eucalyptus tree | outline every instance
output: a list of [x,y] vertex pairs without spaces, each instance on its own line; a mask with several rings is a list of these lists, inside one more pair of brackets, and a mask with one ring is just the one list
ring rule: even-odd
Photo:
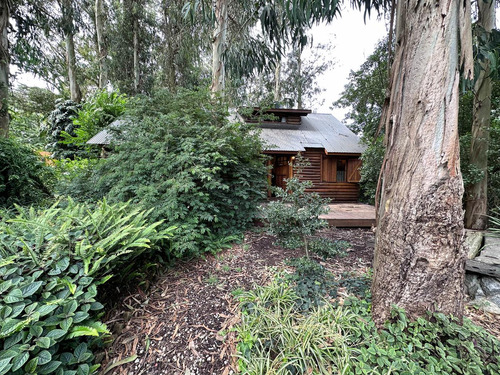
[[95,18],[96,39],[97,45],[97,55],[99,66],[99,88],[102,89],[107,87],[108,81],[108,67],[107,58],[108,58],[106,34],[105,30],[106,16],[104,5],[104,0],[95,0],[94,8]]
[[488,200],[487,194],[488,188],[488,158],[491,118],[492,72],[491,65],[496,62],[488,58],[481,58],[481,48],[486,49],[486,53],[491,57],[491,49],[486,47],[492,44],[492,33],[495,26],[495,0],[477,0],[478,19],[476,29],[476,40],[478,44],[478,62],[480,69],[476,69],[477,74],[474,89],[472,132],[469,161],[481,175],[480,180],[466,186],[465,200],[466,204],[465,219],[466,228],[485,230],[487,226]]
[[424,2],[412,0],[397,2],[396,51],[391,71],[391,99],[384,111],[386,153],[382,169],[382,185],[378,211],[372,291],[373,297],[373,319],[380,326],[389,318],[393,304],[403,308],[411,318],[425,316],[426,312],[436,310],[462,318],[464,302],[463,290],[465,255],[462,245],[463,233],[463,219],[462,202],[463,186],[460,168],[457,119],[458,113],[460,69],[470,78],[472,73],[472,59],[470,2],[452,2],[448,1]]

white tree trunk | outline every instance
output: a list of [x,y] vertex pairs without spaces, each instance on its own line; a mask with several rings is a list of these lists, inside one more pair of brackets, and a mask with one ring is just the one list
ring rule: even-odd
[[66,48],[66,59],[70,92],[71,100],[80,103],[82,96],[79,85],[77,81],[76,62],[74,39],[73,14],[73,5],[72,0],[64,0],[62,6],[63,12],[62,17],[63,15],[64,32]]
[[[482,69],[475,84],[474,91],[473,121],[472,128],[472,135],[470,153],[470,163],[482,172],[484,177],[478,182],[472,185],[466,187],[466,203],[465,224],[467,228],[482,230],[486,229],[487,225],[487,186],[488,178],[487,174],[489,141],[489,135],[491,120],[491,99],[492,85],[490,75],[490,67],[488,61],[481,63]],[[477,0],[478,12],[478,24],[484,28],[486,32],[490,33],[495,26],[495,0]]]
[[95,17],[97,40],[97,44],[99,67],[99,88],[102,89],[106,88],[108,83],[108,75],[107,54],[107,50],[105,38],[105,30],[104,26],[105,20],[105,15],[103,3],[103,0],[95,0]]
[[275,72],[275,78],[274,97],[274,101],[277,103],[281,101],[281,61],[277,61],[276,63]]
[[223,57],[226,48],[227,36],[228,0],[216,0],[215,7],[216,25],[213,36],[212,49],[212,80],[211,91],[214,93],[223,91],[225,87],[225,71]]
[[9,3],[3,0],[0,4],[0,137],[7,137],[9,129],[8,101],[9,87],[9,68],[10,60],[8,38],[8,29],[10,12]]
[[425,315],[427,310],[437,310],[460,317],[463,313],[463,287],[465,255],[462,245],[463,235],[463,219],[462,202],[463,186],[459,162],[458,119],[460,51],[464,52],[466,72],[471,73],[470,2],[444,1],[423,2],[416,0],[410,0],[397,3],[397,48],[391,75],[391,98],[384,117],[386,133],[386,159],[382,174],[382,185],[375,245],[374,276],[372,287],[374,320],[380,327],[390,316],[391,306],[396,305],[405,309],[411,318]]
[[[134,68],[133,66],[134,72],[134,87],[136,94],[139,90],[140,80],[139,53],[139,27],[138,23],[137,16],[134,16],[133,27],[133,60]],[[134,4],[134,7],[138,5]]]

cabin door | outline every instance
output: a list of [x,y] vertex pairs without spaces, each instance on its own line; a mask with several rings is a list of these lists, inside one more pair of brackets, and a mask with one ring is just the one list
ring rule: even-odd
[[285,189],[286,185],[285,179],[292,178],[292,168],[290,165],[291,157],[286,155],[284,156],[275,156],[274,160],[273,171],[272,185]]

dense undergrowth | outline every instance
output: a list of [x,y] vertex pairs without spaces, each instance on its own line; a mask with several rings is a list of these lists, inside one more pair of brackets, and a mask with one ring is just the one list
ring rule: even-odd
[[24,208],[18,206],[0,221],[0,364],[0,374],[19,374],[30,373],[45,374],[84,375],[93,373],[100,365],[95,364],[92,350],[102,344],[103,337],[109,333],[106,327],[101,321],[103,305],[100,301],[97,287],[112,277],[125,281],[136,263],[156,255],[163,256],[162,248],[172,236],[173,228],[158,230],[162,222],[149,223],[150,212],[130,208],[128,204],[109,204],[103,201],[91,206],[70,201],[57,203],[46,209]]
[[[241,295],[242,322],[237,329],[239,341],[238,346],[239,367],[242,374],[281,374],[285,375],[304,374],[391,374],[408,375],[449,374],[479,374],[492,375],[500,373],[500,343],[496,338],[466,319],[462,325],[455,319],[439,313],[429,314],[426,319],[422,318],[409,322],[403,310],[393,309],[391,320],[378,332],[371,318],[371,306],[369,300],[352,297],[342,300],[329,299],[303,310],[302,297],[298,294],[293,280],[279,273],[270,284]],[[352,280],[343,285],[353,285]]]

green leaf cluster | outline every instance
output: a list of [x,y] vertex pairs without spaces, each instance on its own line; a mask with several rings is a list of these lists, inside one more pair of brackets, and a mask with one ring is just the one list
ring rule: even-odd
[[181,91],[176,94],[161,91],[152,97],[143,97],[130,104],[130,109],[126,114],[129,124],[116,131],[115,149],[106,160],[97,167],[91,179],[83,179],[81,185],[90,189],[89,196],[105,195],[111,201],[131,201],[135,204],[152,211],[152,220],[165,220],[165,225],[178,227],[177,236],[171,241],[171,251],[176,256],[195,255],[207,250],[218,250],[213,247],[219,239],[240,232],[254,219],[258,201],[264,198],[267,176],[259,139],[253,125],[229,123],[227,112],[218,99],[212,99],[208,92]]
[[15,139],[0,138],[0,207],[10,207],[16,204],[38,204],[52,195],[52,187],[54,178],[53,171],[42,162],[41,158],[34,154],[33,150],[19,143]]
[[64,139],[63,134],[68,134],[72,136],[76,136],[73,120],[82,106],[70,100],[57,99],[56,101],[55,108],[50,114],[48,118],[47,150],[51,151],[54,157],[58,159],[74,158],[78,153],[78,149],[75,145],[61,143]]
[[23,374],[27,373],[69,375],[92,374],[99,366],[92,363],[94,357],[90,349],[93,344],[108,332],[106,326],[98,320],[103,306],[97,299],[97,286],[108,280],[114,272],[123,275],[129,274],[137,266],[135,262],[146,252],[160,252],[159,244],[170,238],[174,228],[157,230],[161,222],[149,223],[150,212],[132,209],[129,204],[109,205],[105,200],[94,206],[78,204],[70,200],[63,206],[60,202],[46,209],[24,208],[16,206],[17,212],[1,213],[0,227],[0,374]]
[[379,332],[371,318],[371,306],[369,302],[353,298],[346,299],[342,306],[325,302],[319,306],[304,312],[294,307],[300,297],[283,274],[278,273],[269,285],[241,294],[240,307],[242,311],[242,320],[237,328],[239,367],[242,374],[345,374],[448,375],[491,375],[499,373],[500,341],[480,327],[475,326],[466,318],[462,325],[457,319],[438,313],[428,313],[427,317],[410,321],[401,309],[393,308],[390,321]]

